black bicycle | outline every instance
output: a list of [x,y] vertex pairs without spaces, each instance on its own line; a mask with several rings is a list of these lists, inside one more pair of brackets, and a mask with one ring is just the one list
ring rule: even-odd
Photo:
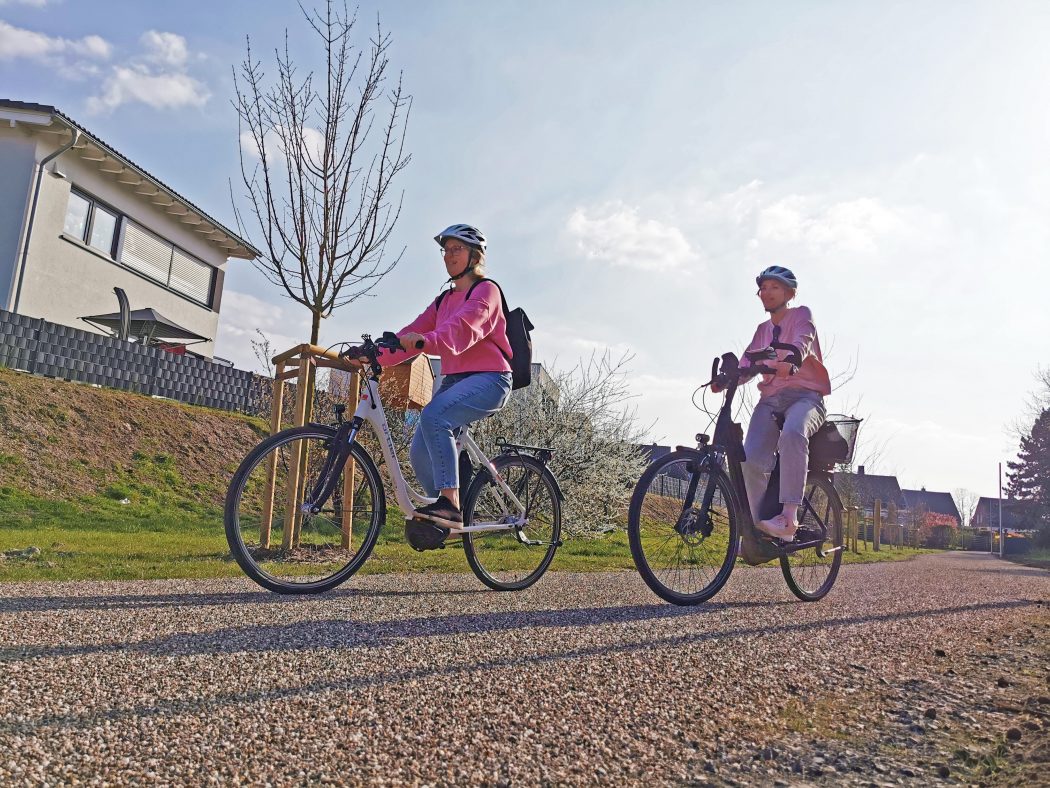
[[[727,582],[738,554],[752,566],[778,559],[788,586],[801,601],[815,601],[825,596],[834,584],[842,559],[843,542],[842,505],[832,482],[831,470],[837,462],[849,462],[859,420],[832,416],[810,442],[810,468],[799,513],[799,528],[792,542],[782,542],[756,530],[748,504],[741,467],[744,457],[742,425],[732,421],[731,410],[738,385],[753,375],[776,372],[760,362],[776,358],[771,348],[746,354],[753,364],[742,368],[732,352],[714,360],[711,379],[727,392],[717,418],[713,439],[704,434],[697,435],[697,448],[681,447],[653,461],[641,477],[631,499],[627,530],[633,559],[646,584],[660,597],[677,605],[694,605],[712,598]],[[763,507],[779,499],[779,459],[773,470]],[[791,362],[801,363],[796,350]]]

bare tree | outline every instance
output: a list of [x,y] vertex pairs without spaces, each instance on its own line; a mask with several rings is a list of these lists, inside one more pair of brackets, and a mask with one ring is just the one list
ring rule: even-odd
[[570,536],[592,536],[612,529],[625,527],[627,506],[634,486],[645,467],[644,453],[641,446],[646,434],[630,404],[631,397],[626,378],[630,355],[615,359],[608,351],[595,355],[570,370],[553,373],[549,381],[535,380],[530,387],[514,393],[507,406],[492,417],[479,422],[471,429],[487,451],[495,450],[496,438],[555,449],[551,467],[558,477],[565,495],[565,529]]
[[959,510],[961,519],[960,526],[964,527],[968,526],[976,503],[978,498],[977,494],[970,490],[965,488],[957,488],[952,491],[952,496]]
[[[262,241],[256,267],[274,284],[312,313],[310,343],[318,342],[320,321],[336,309],[368,293],[401,259],[384,260],[386,246],[400,213],[402,195],[391,192],[394,180],[411,159],[404,151],[404,135],[412,99],[404,93],[400,73],[394,86],[388,87],[390,36],[378,25],[366,48],[353,43],[356,20],[344,3],[327,0],[321,11],[299,7],[319,43],[326,71],[315,80],[314,72],[302,74],[289,49],[287,30],[283,50],[275,50],[276,81],[269,85],[259,60],[254,59],[249,38],[246,58],[234,73],[241,151],[241,173],[250,215]],[[242,215],[234,206],[239,229],[244,230]]]

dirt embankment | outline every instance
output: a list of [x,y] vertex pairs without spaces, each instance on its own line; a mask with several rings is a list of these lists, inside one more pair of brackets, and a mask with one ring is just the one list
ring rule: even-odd
[[0,487],[11,487],[30,494],[65,500],[101,493],[133,476],[144,461],[168,466],[176,472],[172,477],[188,496],[220,503],[231,472],[264,431],[263,422],[241,415],[190,406],[131,393],[66,382],[0,369]]

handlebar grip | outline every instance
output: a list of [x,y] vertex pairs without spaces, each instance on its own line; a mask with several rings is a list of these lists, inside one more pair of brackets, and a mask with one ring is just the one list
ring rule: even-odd
[[[748,375],[757,374],[765,374],[776,375],[778,370],[764,365],[752,365],[742,369],[742,374]],[[798,366],[792,364],[789,374],[793,375],[797,374],[799,370]]]

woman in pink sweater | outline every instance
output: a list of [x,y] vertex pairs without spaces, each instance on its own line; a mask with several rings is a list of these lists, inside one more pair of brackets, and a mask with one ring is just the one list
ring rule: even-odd
[[[422,352],[441,357],[442,385],[423,409],[410,448],[410,462],[422,487],[429,496],[439,496],[435,503],[416,510],[416,518],[430,521],[445,529],[463,525],[459,496],[459,471],[454,430],[500,410],[506,404],[512,385],[510,360],[512,353],[507,337],[500,291],[495,284],[484,283],[486,239],[475,227],[456,223],[436,236],[453,289],[431,304],[413,321],[397,333],[405,351],[385,353],[379,360],[385,366],[400,363]],[[472,291],[468,300],[467,293],[476,282],[482,282]]]
[[[769,319],[758,326],[747,352],[753,352],[772,347],[777,350],[777,362],[759,362],[777,369],[776,375],[764,374],[759,384],[760,398],[752,414],[744,446],[746,459],[742,466],[746,490],[756,527],[767,534],[791,542],[797,529],[797,510],[802,500],[808,465],[809,439],[827,418],[823,398],[831,392],[829,375],[822,362],[822,354],[811,311],[806,306],[788,307],[789,302],[795,297],[797,281],[792,271],[780,266],[770,266],[757,277],[758,293]],[[759,508],[773,467],[775,450],[780,454],[780,498],[782,513],[767,520],[759,520]],[[792,352],[777,346],[788,345],[798,352],[802,364],[796,370],[786,358]],[[745,354],[741,367],[751,365]],[[778,417],[783,418],[783,429],[776,424]]]

